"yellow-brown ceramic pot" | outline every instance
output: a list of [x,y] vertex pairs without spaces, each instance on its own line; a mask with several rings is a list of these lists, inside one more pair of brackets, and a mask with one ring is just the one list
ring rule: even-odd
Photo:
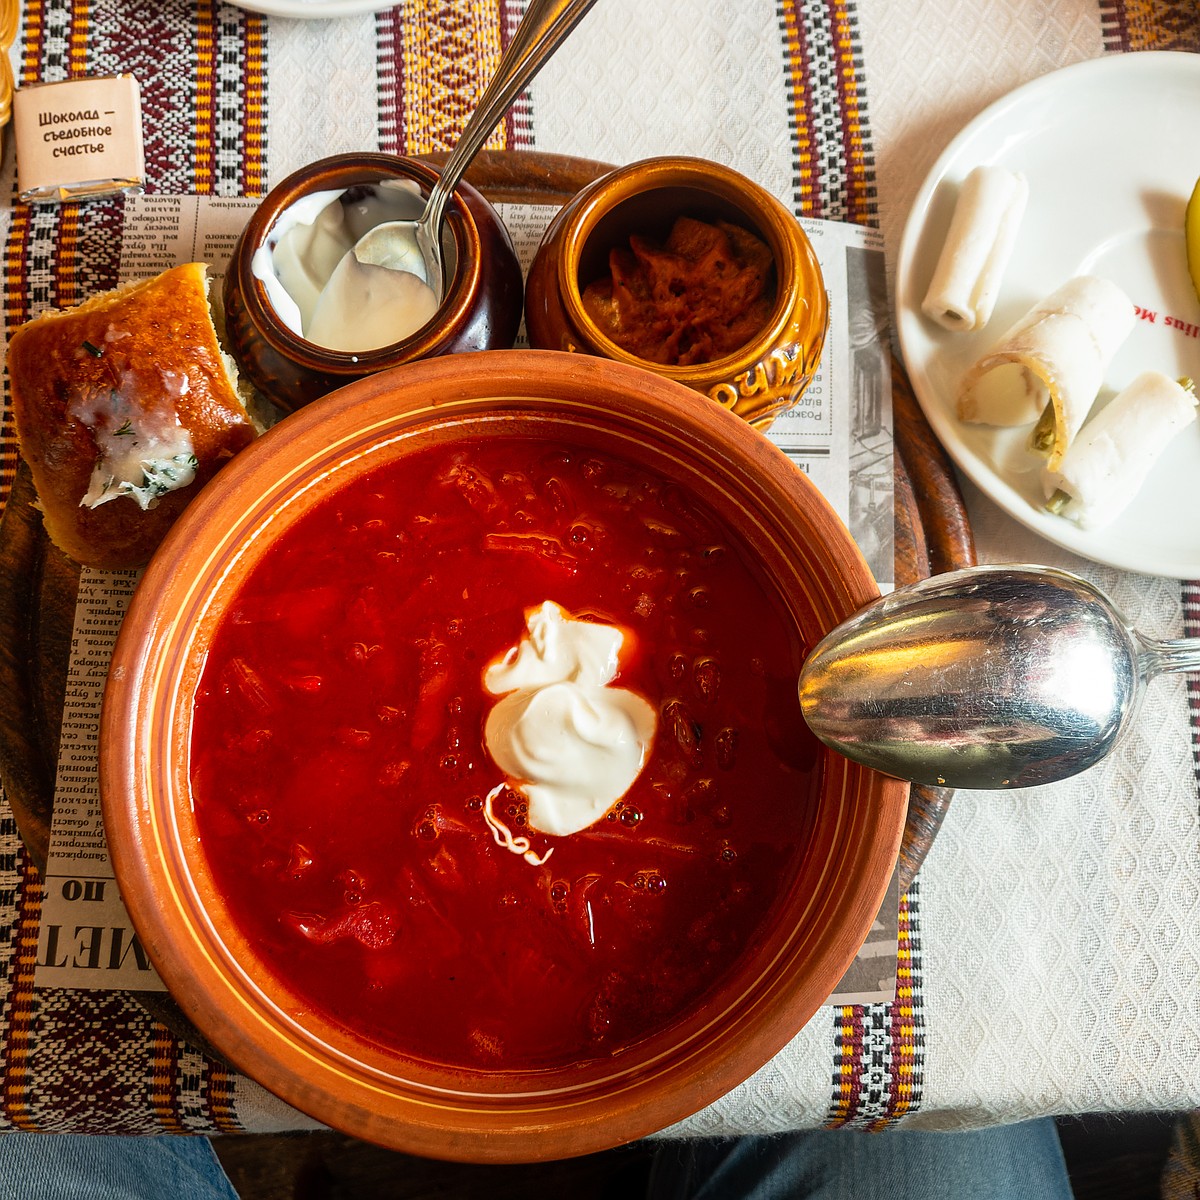
[[[551,221],[534,260],[526,286],[525,313],[530,344],[535,348],[582,352],[636,365],[689,386],[762,429],[801,398],[819,363],[827,326],[827,297],[819,263],[804,230],[794,216],[765,189],[727,166],[693,157],[663,157],[636,162],[612,172],[580,191]],[[725,220],[756,233],[772,250],[775,272],[775,299],[770,315],[756,336],[736,351],[712,361],[688,365],[662,365],[633,356],[605,335],[585,309],[582,293],[589,283],[607,273],[610,250],[627,246],[633,234],[664,240],[676,217],[683,215],[707,221]]]

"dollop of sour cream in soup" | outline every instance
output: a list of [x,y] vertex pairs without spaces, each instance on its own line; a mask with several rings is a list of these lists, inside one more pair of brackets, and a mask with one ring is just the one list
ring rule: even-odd
[[425,204],[415,183],[407,180],[384,180],[374,186],[312,192],[284,210],[251,260],[251,273],[263,283],[270,304],[283,323],[296,334],[327,349],[356,353],[377,349],[409,337],[433,318],[439,300],[424,278],[410,271],[359,261],[354,249],[367,232],[386,222],[416,218]]
[[633,784],[645,763],[656,730],[656,710],[636,692],[614,686],[624,634],[615,626],[569,618],[560,606],[548,600],[527,615],[527,630],[520,642],[484,671],[484,685],[488,692],[502,697],[489,713],[485,726],[485,745],[497,765],[528,800],[528,825],[539,832],[560,837],[580,832],[604,816]]

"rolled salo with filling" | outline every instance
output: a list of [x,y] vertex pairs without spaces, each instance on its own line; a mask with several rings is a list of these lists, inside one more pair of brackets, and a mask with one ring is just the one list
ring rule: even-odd
[[924,314],[948,331],[970,331],[982,328],[991,318],[1003,275],[1009,261],[1028,198],[1028,183],[1023,175],[998,166],[984,165],[974,168],[962,183],[947,235],[922,306]]
[[1055,470],[1095,401],[1110,361],[1133,327],[1135,316],[1133,302],[1116,284],[1096,276],[1075,276],[1021,318],[964,376],[958,396],[958,415],[964,421],[1012,427],[1038,421],[1031,437],[1032,448],[1048,456],[1048,466]]
[[1043,486],[1049,509],[1091,530],[1111,523],[1130,503],[1171,441],[1196,419],[1196,397],[1191,379],[1179,383],[1158,371],[1148,370],[1138,376],[1095,416],[1085,424],[1056,469],[1043,469]]

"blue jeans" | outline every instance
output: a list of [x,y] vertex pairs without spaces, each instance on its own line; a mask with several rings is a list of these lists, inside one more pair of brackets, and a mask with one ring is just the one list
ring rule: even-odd
[[[850,1130],[816,1131],[773,1137],[664,1143],[656,1155],[648,1194],[651,1200],[888,1200],[901,1195],[907,1200],[1070,1200],[1072,1195],[1056,1130],[1049,1118],[1016,1125],[962,1133],[930,1133],[902,1130],[872,1135]],[[0,1134],[0,1200],[238,1200],[208,1140],[200,1137],[115,1137],[25,1134]]]
[[0,1200],[211,1200],[239,1200],[220,1164],[208,1139],[201,1137],[164,1135],[137,1137],[0,1133]]
[[668,1143],[656,1154],[648,1196],[652,1200],[895,1200],[1071,1200],[1072,1193],[1054,1121],[1049,1118],[977,1131],[946,1133],[894,1130],[873,1134],[852,1130],[813,1131],[771,1137]]

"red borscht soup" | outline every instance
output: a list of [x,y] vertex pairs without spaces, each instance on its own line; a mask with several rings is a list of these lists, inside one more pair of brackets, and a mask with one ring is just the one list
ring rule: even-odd
[[[329,1019],[396,1052],[452,1069],[537,1070],[611,1056],[686,1017],[754,944],[805,851],[819,784],[819,756],[801,717],[795,683],[805,651],[783,605],[714,512],[681,485],[608,452],[525,438],[497,437],[417,450],[354,481],[296,521],[242,583],[210,646],[195,700],[189,773],[203,848],[234,920],[279,980]],[[657,717],[653,740],[637,780],[604,816],[580,832],[555,838],[532,829],[520,780],[506,780],[486,748],[483,729],[497,698],[483,686],[484,671],[522,640],[528,614],[548,600],[573,619],[606,623],[625,632],[615,684],[646,699]],[[500,843],[489,814],[530,847],[525,857]]]

